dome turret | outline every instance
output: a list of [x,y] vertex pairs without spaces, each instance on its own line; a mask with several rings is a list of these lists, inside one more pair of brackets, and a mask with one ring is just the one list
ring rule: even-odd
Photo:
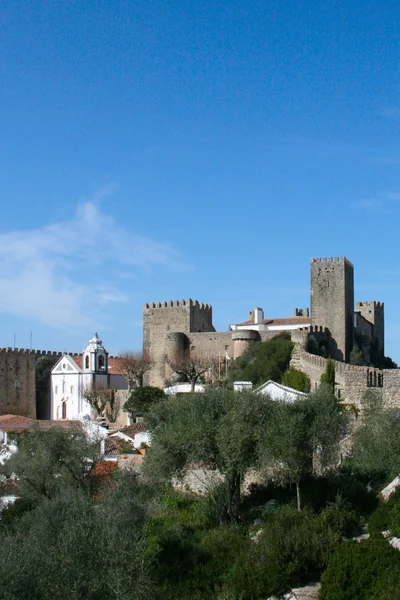
[[84,351],[83,356],[83,371],[87,372],[108,373],[108,353],[102,344],[102,340],[100,340],[98,335],[96,332],[93,337],[89,341],[88,345]]

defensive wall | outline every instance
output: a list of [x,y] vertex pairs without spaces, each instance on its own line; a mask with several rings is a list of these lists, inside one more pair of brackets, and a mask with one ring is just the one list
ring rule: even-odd
[[[400,406],[400,369],[379,369],[371,367],[351,365],[351,364],[333,360],[335,368],[335,392],[338,398],[344,399],[360,408],[363,395],[368,390],[373,389],[380,390],[385,405],[395,405]],[[327,358],[313,354],[307,351],[306,347],[308,336],[317,334],[330,336],[328,332],[322,328],[311,327],[303,328],[292,332],[292,341],[296,344],[292,356],[291,365],[307,374],[310,378],[312,391],[320,385],[321,376],[326,370]]]
[[36,418],[36,399],[35,368],[37,359],[44,356],[50,356],[57,358],[63,355],[63,352],[25,349],[6,347],[0,349],[0,414],[15,414],[31,418]]
[[200,303],[196,300],[189,299],[143,304],[143,350],[148,353],[153,363],[151,370],[144,376],[144,384],[162,387],[172,378],[173,370],[169,364],[191,357],[203,357],[212,358],[216,365],[220,365],[222,377],[226,368],[226,361],[230,361],[238,357],[252,344],[258,341],[269,339],[275,336],[277,332],[271,331],[265,331],[259,332],[251,330],[216,332],[212,324],[212,307],[208,304]]

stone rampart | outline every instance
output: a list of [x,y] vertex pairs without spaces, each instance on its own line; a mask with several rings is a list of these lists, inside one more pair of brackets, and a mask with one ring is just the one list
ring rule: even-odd
[[[386,405],[391,405],[400,406],[400,369],[386,369],[382,370],[371,367],[363,366],[358,366],[336,361],[333,361],[335,366],[335,386],[337,396],[360,407],[363,395],[368,389],[376,389],[382,392],[383,399]],[[327,359],[309,353],[304,350],[299,350],[296,355],[296,364],[293,365],[307,374],[311,381],[311,390],[317,388],[320,384],[321,375],[325,372],[326,368]]]
[[[5,347],[0,348],[0,414],[14,414],[24,416],[31,418],[36,418],[36,396],[35,373],[36,362],[40,357],[49,356],[57,358],[62,356],[65,353],[58,351],[50,351],[42,350]],[[68,354],[76,356],[76,353],[68,353]]]

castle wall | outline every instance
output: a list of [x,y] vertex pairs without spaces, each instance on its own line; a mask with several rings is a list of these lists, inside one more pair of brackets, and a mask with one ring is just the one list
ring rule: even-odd
[[334,349],[333,356],[336,360],[349,361],[350,354],[353,344],[354,283],[353,265],[345,258],[340,259],[336,257],[334,258],[311,259],[311,324],[328,328],[336,345]]
[[48,355],[55,356],[61,356],[62,352],[52,352],[24,349],[0,348],[0,414],[14,414],[24,416],[30,418],[36,418],[36,395],[35,372],[36,361],[39,357]]
[[356,302],[356,312],[361,314],[364,319],[373,325],[373,335],[376,339],[378,352],[380,356],[384,356],[384,303],[375,301],[367,302]]
[[0,414],[15,414],[31,418],[36,418],[35,379],[35,368],[36,358],[34,353],[23,350],[14,350],[10,348],[5,348],[0,350]]
[[[144,376],[144,384],[160,387],[164,387],[165,381],[171,376],[171,370],[166,362],[166,358],[172,350],[173,354],[172,360],[179,354],[179,342],[174,342],[169,334],[179,333],[188,335],[191,331],[214,332],[212,324],[212,309],[210,305],[188,300],[162,302],[156,303],[145,303],[143,309],[143,351],[148,352],[153,363],[151,370]],[[174,347],[174,343],[178,343],[178,347]]]
[[[362,398],[365,392],[370,389],[375,389],[380,391],[386,405],[391,406],[400,406],[400,369],[391,369],[381,370],[363,366],[356,366],[341,362],[334,361],[335,369],[335,392],[338,397],[361,407]],[[327,359],[309,353],[302,349],[297,345],[294,352],[291,364],[296,368],[301,370],[307,374],[311,381],[311,390],[316,389],[320,384],[321,375],[325,372],[326,368]]]
[[196,300],[190,304],[190,332],[215,332],[215,329],[212,324],[212,309],[211,305],[207,304],[199,304]]
[[190,348],[191,353],[194,353],[199,356],[206,356],[210,357],[213,356],[216,360],[220,354],[221,359],[225,359],[225,354],[226,352],[231,360],[233,357],[233,347],[232,332],[208,332],[206,333],[193,333],[189,334]]

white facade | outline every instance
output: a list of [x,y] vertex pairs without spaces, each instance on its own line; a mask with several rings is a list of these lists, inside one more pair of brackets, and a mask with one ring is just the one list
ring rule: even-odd
[[92,417],[92,407],[83,399],[82,391],[86,388],[91,388],[97,385],[109,389],[127,389],[127,383],[124,377],[116,373],[109,373],[109,360],[108,353],[103,346],[96,332],[83,353],[82,357],[73,357],[67,354],[61,357],[51,371],[51,419],[57,420],[62,419],[73,419],[85,417]]
[[308,309],[295,309],[295,316],[286,318],[272,319],[264,319],[264,312],[262,308],[256,307],[250,314],[250,319],[242,323],[230,325],[230,331],[252,330],[260,332],[267,331],[274,331],[278,332],[291,331],[301,328],[311,326],[311,321]]
[[307,398],[307,394],[294,389],[275,382],[270,380],[254,390],[255,393],[259,393],[269,395],[273,400],[282,401],[290,403],[303,399]]
[[[164,389],[164,393],[167,395],[174,395],[178,393],[191,393],[191,383],[178,383],[175,385],[171,386]],[[194,392],[198,393],[202,393],[205,391],[205,387],[201,384],[195,384]]]
[[246,381],[236,381],[233,383],[233,387],[234,391],[239,391],[237,392],[244,391],[251,391],[253,386],[252,382]]

